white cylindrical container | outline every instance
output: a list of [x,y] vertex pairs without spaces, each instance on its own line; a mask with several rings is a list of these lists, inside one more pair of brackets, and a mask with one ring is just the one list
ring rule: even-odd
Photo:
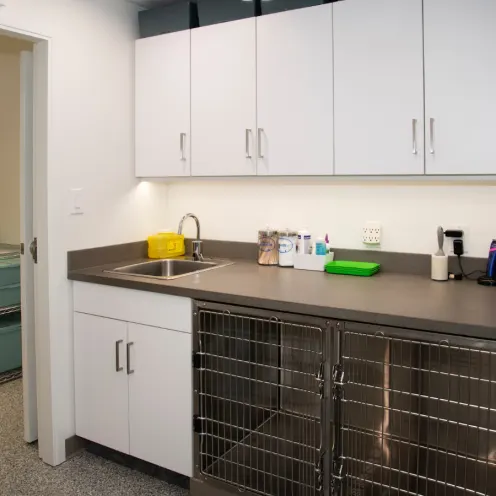
[[298,233],[294,231],[287,229],[279,231],[279,266],[284,267],[294,267],[294,256],[296,253],[297,244],[298,240]]
[[325,238],[317,238],[315,242],[315,247],[314,254],[317,255],[326,255],[327,251],[326,245]]
[[300,230],[299,232],[298,230],[298,253],[301,254],[311,254],[312,246],[312,239],[311,235],[308,231],[304,230]]
[[431,264],[431,279],[435,281],[448,281],[448,255],[437,256],[439,255],[432,255]]

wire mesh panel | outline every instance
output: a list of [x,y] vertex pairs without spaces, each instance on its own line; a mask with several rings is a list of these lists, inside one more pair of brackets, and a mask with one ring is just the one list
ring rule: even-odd
[[240,490],[246,490],[270,496],[311,496],[320,494],[322,483],[320,467],[323,445],[321,423],[324,388],[323,366],[324,362],[323,332],[321,328],[283,321],[279,319],[263,318],[202,309],[199,313],[198,347],[201,364],[199,372],[198,403],[200,429],[199,462],[201,474],[226,483]]
[[342,453],[344,481],[342,489],[346,496],[424,495],[429,496],[496,495],[496,353],[485,343],[475,346],[473,341],[457,341],[456,345],[447,340],[432,342],[428,339],[407,339],[381,333],[373,334],[346,329],[340,332],[342,369],[344,373],[342,405]]

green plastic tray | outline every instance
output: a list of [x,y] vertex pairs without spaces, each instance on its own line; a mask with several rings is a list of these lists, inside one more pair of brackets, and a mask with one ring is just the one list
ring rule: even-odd
[[21,303],[21,284],[13,284],[6,286],[0,287],[0,308],[18,305]]
[[14,259],[4,259],[0,258],[0,288],[11,285],[20,283],[20,262],[18,258]]
[[380,264],[367,262],[339,261],[335,261],[327,263],[324,269],[329,273],[345,275],[351,275],[368,277],[373,275],[380,270]]
[[22,366],[21,329],[21,317],[20,313],[17,313],[0,318],[0,373],[12,370]]

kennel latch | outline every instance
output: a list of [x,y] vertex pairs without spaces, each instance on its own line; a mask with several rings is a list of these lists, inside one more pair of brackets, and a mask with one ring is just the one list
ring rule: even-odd
[[194,369],[201,369],[202,367],[202,354],[198,352],[193,352],[192,357],[192,365]]
[[345,382],[344,381],[344,372],[343,368],[341,364],[336,364],[333,368],[333,399],[336,400],[342,399],[343,395]]
[[202,418],[198,415],[194,415],[193,418],[193,431],[198,434],[203,434],[202,423]]

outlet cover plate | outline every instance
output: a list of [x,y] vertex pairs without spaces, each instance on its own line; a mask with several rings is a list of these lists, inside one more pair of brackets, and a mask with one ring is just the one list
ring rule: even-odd
[[362,236],[364,245],[372,245],[377,246],[381,244],[382,231],[382,227],[380,223],[376,222],[367,222],[363,228],[363,232]]

